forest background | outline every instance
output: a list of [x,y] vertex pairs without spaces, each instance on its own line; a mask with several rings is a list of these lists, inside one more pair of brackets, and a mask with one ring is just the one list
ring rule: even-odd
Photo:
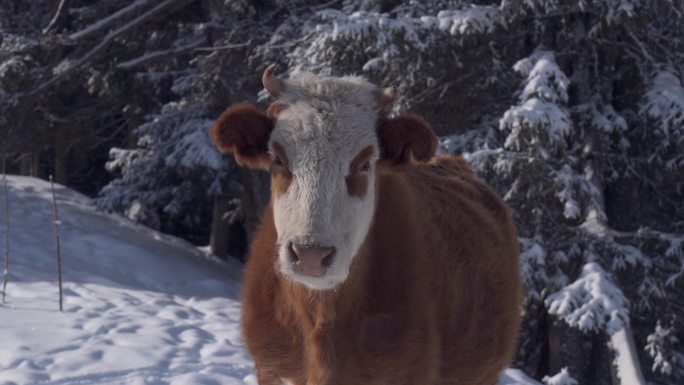
[[0,168],[7,173],[49,178],[91,196],[102,210],[120,213],[145,225],[210,248],[217,257],[245,259],[249,237],[268,198],[268,177],[263,173],[238,168],[230,156],[221,156],[211,144],[206,131],[221,111],[233,103],[267,103],[259,75],[271,63],[279,64],[283,75],[303,70],[326,75],[360,74],[382,86],[397,85],[401,91],[394,112],[409,111],[425,116],[441,139],[440,151],[464,154],[484,180],[496,188],[511,207],[519,232],[526,289],[523,332],[514,365],[539,380],[567,368],[566,383],[617,384],[611,336],[624,330],[635,346],[641,371],[651,384],[675,384],[684,382],[684,90],[684,0],[548,0],[454,1],[336,0],[329,1],[239,0],[2,0],[0,12]]

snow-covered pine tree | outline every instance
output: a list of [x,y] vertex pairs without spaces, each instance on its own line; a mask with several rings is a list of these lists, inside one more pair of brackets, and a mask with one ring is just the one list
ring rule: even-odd
[[[196,243],[210,243],[211,252],[225,258],[232,241],[232,252],[238,254],[244,252],[245,234],[243,230],[245,193],[242,185],[243,176],[229,157],[221,156],[211,142],[208,132],[216,116],[233,100],[239,101],[245,86],[241,82],[245,68],[230,63],[241,61],[238,56],[226,54],[241,46],[230,47],[226,38],[237,39],[242,38],[247,31],[240,31],[241,23],[233,23],[251,9],[233,12],[228,18],[228,10],[210,4],[206,8],[190,7],[191,15],[174,14],[173,28],[168,28],[163,35],[152,35],[151,39],[135,42],[139,47],[137,56],[118,61],[117,69],[127,73],[133,88],[145,91],[150,99],[163,105],[159,109],[149,108],[150,100],[135,98],[126,108],[133,111],[149,111],[139,124],[131,128],[131,137],[135,138],[128,148],[112,148],[107,168],[118,176],[103,188],[96,202],[102,209],[119,212],[147,225],[174,234],[178,234]],[[212,30],[205,23],[207,19],[216,21]]]
[[[652,380],[672,383],[682,376],[681,369],[668,370],[681,354],[672,337],[669,344],[648,343],[663,334],[659,319],[664,316],[668,325],[682,324],[683,304],[675,298],[681,254],[677,250],[682,236],[681,219],[684,213],[673,202],[682,200],[682,172],[678,167],[681,151],[672,151],[672,147],[681,149],[681,84],[679,78],[657,68],[670,66],[682,55],[665,50],[651,53],[643,42],[656,39],[681,25],[681,7],[658,2],[655,8],[649,8],[626,2],[599,2],[592,12],[551,2],[535,2],[526,10],[515,9],[509,14],[516,18],[533,16],[537,20],[535,38],[561,60],[563,67],[570,69],[568,99],[556,98],[564,103],[567,115],[551,125],[564,132],[567,118],[573,128],[558,148],[548,141],[545,131],[530,134],[509,123],[511,116],[548,116],[550,110],[544,103],[532,108],[513,107],[504,114],[501,123],[505,139],[488,141],[487,148],[470,154],[483,175],[502,187],[518,221],[523,251],[523,272],[531,290],[526,307],[527,320],[521,343],[521,363],[529,366],[540,342],[549,342],[549,367],[567,365],[580,383],[619,381],[621,367],[613,371],[612,379],[599,375],[598,365],[582,360],[608,341],[596,334],[582,337],[555,324],[558,319],[575,329],[605,333],[610,336],[633,327],[641,360],[648,361],[647,353],[656,360],[652,368],[669,368],[648,373]],[[539,84],[529,77],[524,60],[515,65],[515,70],[528,77],[519,93],[523,100],[532,88],[547,94],[564,75],[555,74]],[[527,159],[511,156],[510,151],[535,152],[540,144],[547,150]],[[649,214],[665,209],[673,215],[657,218]],[[550,338],[544,340],[537,333],[547,327]],[[668,345],[669,353],[665,355],[654,346]],[[671,46],[682,47],[681,32]],[[622,36],[630,36],[632,46],[621,43]],[[544,299],[544,307],[534,303],[539,295]],[[554,349],[558,334],[562,340],[560,349]],[[556,316],[545,322],[543,312]],[[545,172],[533,165],[540,162],[544,164]],[[667,9],[680,17],[667,17]],[[512,147],[520,141],[524,146]],[[554,351],[562,357],[554,358]]]

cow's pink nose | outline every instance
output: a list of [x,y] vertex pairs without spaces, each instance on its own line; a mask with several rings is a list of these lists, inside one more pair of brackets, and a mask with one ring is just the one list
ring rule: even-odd
[[290,243],[290,258],[296,272],[305,275],[317,277],[321,277],[325,274],[328,267],[332,264],[336,251],[334,247],[325,247],[302,245]]

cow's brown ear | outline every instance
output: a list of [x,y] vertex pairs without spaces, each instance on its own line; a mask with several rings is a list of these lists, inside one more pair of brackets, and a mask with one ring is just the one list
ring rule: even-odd
[[434,157],[437,144],[437,139],[427,123],[420,117],[413,115],[404,115],[393,118],[381,118],[378,123],[377,132],[380,149],[380,159],[378,163],[381,168],[396,171],[402,171],[408,168],[412,161],[426,162]]
[[268,116],[251,105],[239,105],[229,107],[219,118],[210,131],[212,140],[220,151],[233,153],[238,164],[244,165],[251,168],[268,168],[270,163],[270,157],[267,152],[270,135],[273,129],[274,123]]

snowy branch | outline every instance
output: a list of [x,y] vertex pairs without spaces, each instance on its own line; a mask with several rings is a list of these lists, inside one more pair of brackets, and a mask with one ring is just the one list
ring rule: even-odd
[[189,44],[169,49],[155,51],[146,54],[142,56],[119,63],[116,67],[123,70],[128,70],[140,65],[148,63],[161,58],[166,58],[184,53],[197,48],[203,43],[202,39]]
[[167,10],[181,1],[185,2],[190,0],[166,0],[131,21],[108,34],[102,41],[73,64],[37,87],[30,93],[33,95],[37,94],[54,84],[65,78],[79,68],[93,59],[96,55],[102,51],[117,37],[134,29],[148,20],[157,16],[163,11]]
[[110,15],[92,24],[81,30],[74,33],[68,37],[72,40],[78,40],[83,39],[103,29],[108,27],[120,19],[128,18],[137,13],[153,2],[153,0],[138,0]]
[[54,26],[56,22],[59,18],[66,2],[66,0],[61,0],[55,13],[53,17],[43,31],[44,34],[48,32]]
[[252,38],[246,42],[242,43],[230,44],[221,46],[211,47],[203,47],[195,48],[195,51],[203,51],[201,52],[209,51],[228,50],[232,49],[245,47],[249,46],[252,42]]
[[627,308],[628,303],[621,290],[609,280],[605,271],[597,263],[591,262],[583,267],[581,276],[578,280],[555,293],[550,295],[545,301],[549,314],[557,315],[569,325],[583,331],[596,331],[605,330],[607,334],[611,335],[625,327],[630,322]]

